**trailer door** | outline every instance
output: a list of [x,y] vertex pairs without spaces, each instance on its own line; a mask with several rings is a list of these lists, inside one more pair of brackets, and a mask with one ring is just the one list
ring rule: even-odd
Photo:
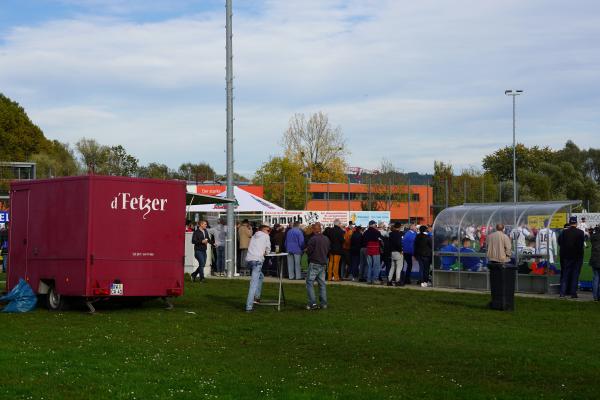
[[9,241],[9,255],[8,278],[9,290],[13,288],[18,282],[19,278],[27,279],[28,267],[28,239],[29,217],[29,200],[30,192],[28,188],[23,190],[17,190],[13,191],[10,202],[11,214]]

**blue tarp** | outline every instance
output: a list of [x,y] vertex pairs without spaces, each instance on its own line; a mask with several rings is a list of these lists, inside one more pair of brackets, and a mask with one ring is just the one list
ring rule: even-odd
[[21,312],[27,312],[32,310],[35,308],[37,301],[37,297],[36,295],[26,281],[21,278],[18,283],[7,295],[0,297],[0,301],[9,301],[8,305],[2,309],[2,312],[10,312],[14,313]]

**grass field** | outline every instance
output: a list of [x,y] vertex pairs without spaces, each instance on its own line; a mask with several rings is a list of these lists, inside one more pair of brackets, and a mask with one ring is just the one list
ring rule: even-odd
[[[0,314],[2,333],[0,344],[0,398],[89,399],[215,398],[236,399],[274,398],[297,399],[434,398],[454,399],[477,398],[597,398],[597,378],[600,374],[599,303],[516,298],[516,312],[500,312],[487,309],[488,295],[423,291],[373,287],[329,286],[329,310],[304,311],[305,290],[303,285],[286,285],[288,304],[281,313],[266,305],[249,314],[242,312],[248,281],[212,280],[206,283],[187,284],[185,296],[176,300],[174,311],[163,310],[161,302],[155,301],[134,309],[109,307],[92,316],[79,311],[55,313],[42,310],[20,315]],[[275,285],[267,284],[264,296],[275,296]]]

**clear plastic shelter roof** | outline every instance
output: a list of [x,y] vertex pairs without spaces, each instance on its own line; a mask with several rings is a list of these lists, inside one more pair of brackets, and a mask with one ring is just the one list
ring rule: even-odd
[[444,209],[436,218],[434,224],[434,247],[438,249],[443,241],[454,237],[461,238],[469,235],[469,231],[475,230],[488,234],[495,230],[496,224],[502,224],[509,230],[515,227],[526,225],[530,228],[537,229],[545,227],[556,228],[562,228],[567,221],[573,207],[579,205],[581,201],[564,200],[566,201],[534,202],[506,203],[469,203]]

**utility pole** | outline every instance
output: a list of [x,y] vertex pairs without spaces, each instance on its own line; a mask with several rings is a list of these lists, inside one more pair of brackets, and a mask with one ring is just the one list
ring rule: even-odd
[[[232,45],[232,0],[226,0],[226,150],[227,198],[234,199],[233,178],[234,167],[233,150],[233,86]],[[235,229],[234,212],[235,207],[234,203],[227,203],[227,228],[225,265],[227,269],[229,278],[233,278],[235,266],[235,252],[234,233]]]

